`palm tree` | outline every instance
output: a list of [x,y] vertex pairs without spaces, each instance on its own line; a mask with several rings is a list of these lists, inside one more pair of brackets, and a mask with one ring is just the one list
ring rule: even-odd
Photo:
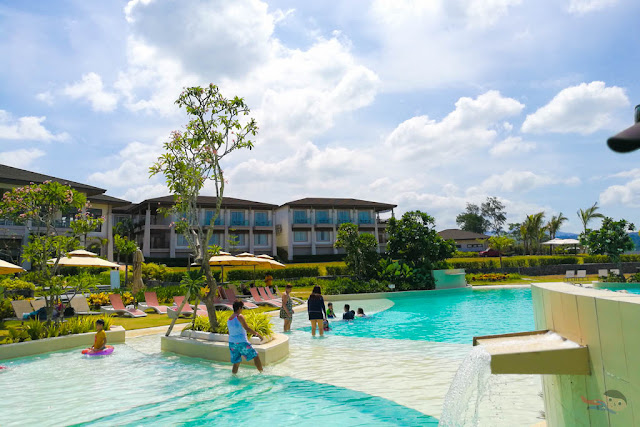
[[[558,230],[559,230],[563,223],[569,219],[560,212],[557,216],[552,216],[552,217],[547,224],[546,228],[548,229],[549,233],[551,239],[554,239]],[[553,247],[552,245],[551,250],[553,254]]]
[[587,232],[587,226],[589,222],[593,219],[598,218],[604,218],[603,214],[597,212],[599,208],[596,201],[591,207],[586,209],[587,210],[579,209],[577,213],[578,216],[583,224],[584,234],[585,236]]
[[529,243],[530,254],[533,255],[533,250],[538,248],[541,240],[544,238],[544,220],[545,212],[541,212],[527,216],[520,230],[524,231],[523,236],[526,245],[527,240]]

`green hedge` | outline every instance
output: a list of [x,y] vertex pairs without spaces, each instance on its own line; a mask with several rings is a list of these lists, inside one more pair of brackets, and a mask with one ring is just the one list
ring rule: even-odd
[[[588,255],[583,258],[584,263],[608,263],[612,262],[609,256],[605,255]],[[626,254],[621,255],[621,262],[640,262],[640,254]]]
[[326,267],[327,275],[332,276],[343,276],[350,275],[349,267],[345,266],[328,266]]
[[328,254],[326,255],[294,255],[293,260],[289,263],[315,263],[326,262],[343,261],[347,255],[343,254]]
[[[519,256],[515,257],[502,257],[502,266],[505,268],[532,267],[552,265],[575,264],[579,264],[579,257],[573,256]],[[476,258],[472,259],[450,259],[446,261],[448,268],[465,268],[483,270],[491,270],[500,268],[500,260],[497,258]]]
[[226,278],[231,281],[238,280],[263,280],[266,275],[271,275],[274,279],[289,278],[316,277],[320,275],[319,271],[319,267],[289,267],[284,269],[274,270],[262,269],[254,271],[252,270],[231,270],[227,272]]
[[334,280],[323,281],[322,285],[323,293],[328,295],[347,294],[369,293],[378,292],[385,292],[390,291],[388,287],[389,283],[384,281],[370,280],[372,281],[359,281],[348,278],[338,278]]

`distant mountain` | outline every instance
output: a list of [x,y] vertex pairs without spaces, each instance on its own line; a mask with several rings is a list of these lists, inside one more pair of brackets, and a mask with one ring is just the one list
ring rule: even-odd
[[578,237],[579,235],[575,233],[570,233],[558,231],[557,233],[556,231],[556,238],[563,239],[578,239]]

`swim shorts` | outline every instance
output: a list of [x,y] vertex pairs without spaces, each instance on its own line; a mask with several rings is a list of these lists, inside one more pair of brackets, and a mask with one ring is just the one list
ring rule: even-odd
[[244,356],[247,361],[254,359],[258,354],[254,348],[247,342],[242,342],[240,343],[229,343],[229,346],[231,363],[235,364],[242,362],[242,356]]

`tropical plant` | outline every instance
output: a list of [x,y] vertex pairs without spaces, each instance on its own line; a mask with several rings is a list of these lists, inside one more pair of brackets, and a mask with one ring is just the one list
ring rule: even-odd
[[350,223],[342,223],[338,229],[335,244],[335,248],[343,248],[346,253],[345,262],[351,274],[359,278],[371,278],[376,276],[379,258],[379,255],[377,251],[378,245],[376,238],[372,234],[366,233],[359,234],[357,225]]
[[[84,248],[87,249],[87,237],[88,233],[93,232],[104,223],[105,219],[104,217],[95,218],[88,210],[83,212],[79,212],[75,217],[75,220],[69,223],[75,237],[82,237],[81,242]],[[90,208],[90,204],[87,201],[86,208]]]
[[609,217],[604,217],[600,230],[592,230],[588,229],[580,235],[580,242],[588,248],[590,254],[605,255],[609,256],[611,262],[616,263],[622,274],[622,263],[621,256],[625,251],[634,250],[634,243],[628,233],[634,230],[634,224],[630,223],[623,219],[616,221]]
[[[150,169],[151,175],[161,174],[165,176],[168,188],[174,195],[174,205],[163,213],[173,215],[178,219],[173,225],[176,231],[185,237],[192,252],[194,260],[200,261],[205,275],[209,291],[204,298],[210,323],[213,327],[217,327],[217,320],[214,299],[217,292],[217,283],[211,272],[208,260],[211,254],[208,245],[212,235],[215,221],[219,215],[224,192],[225,180],[221,161],[233,151],[245,148],[251,149],[254,145],[250,138],[256,135],[258,129],[254,118],[244,119],[251,111],[240,97],[225,99],[216,85],[211,84],[207,87],[189,87],[182,92],[176,101],[177,106],[185,109],[191,119],[183,131],[173,131],[170,140],[164,144],[165,152]],[[200,221],[198,197],[207,180],[212,182],[217,200],[215,211],[206,227]],[[169,334],[175,322],[175,318],[167,332]]]
[[[182,288],[186,291],[186,295],[183,302],[178,309],[178,313],[180,313],[184,306],[188,301],[191,295],[195,295],[196,298],[195,303],[195,307],[197,307],[200,301],[201,292],[206,284],[206,278],[199,272],[189,271],[184,274],[183,278],[180,283]],[[192,327],[195,325],[195,318],[199,316],[194,316]]]
[[456,223],[461,229],[461,230],[484,234],[491,225],[487,219],[482,216],[481,208],[475,204],[467,203],[465,212],[459,214],[456,218]]
[[526,252],[528,248],[530,254],[533,255],[535,251],[539,251],[540,243],[545,235],[544,218],[546,213],[542,212],[535,213],[537,214],[528,215],[520,227],[520,231],[525,247]]
[[598,212],[599,208],[597,205],[597,201],[592,206],[586,209],[580,209],[576,212],[579,218],[583,225],[583,232],[586,236],[587,232],[588,223],[592,220],[598,218],[604,218],[604,215]]
[[559,230],[564,222],[568,220],[567,216],[566,218],[561,212],[556,216],[552,216],[546,226],[549,232],[550,239],[554,239],[556,236],[556,234]]
[[[249,310],[245,310],[243,313],[248,326],[255,331],[264,337],[270,337],[274,335],[273,327],[270,316],[265,313],[254,313]],[[212,331],[216,333],[224,334],[228,334],[227,322],[233,313],[232,311],[223,311],[218,314],[219,325],[215,328],[211,328],[208,318],[197,316],[193,324],[185,327],[185,330],[205,331],[206,332]]]
[[120,256],[123,256],[125,260],[125,287],[128,281],[128,272],[129,260],[131,259],[131,255],[135,253],[138,248],[135,242],[128,239],[128,237],[124,237],[116,234],[114,237],[114,247],[115,251],[118,255],[118,261],[120,260]]
[[500,268],[502,268],[502,258],[503,252],[514,244],[515,242],[514,240],[506,236],[491,236],[488,240],[489,247],[494,250],[498,251],[499,255],[500,264]]

